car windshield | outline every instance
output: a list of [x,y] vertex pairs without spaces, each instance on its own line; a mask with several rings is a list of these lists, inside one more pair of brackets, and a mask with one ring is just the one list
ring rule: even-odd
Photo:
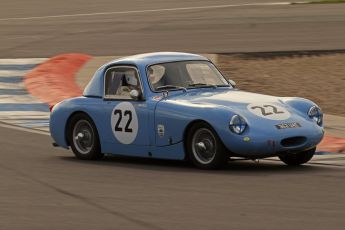
[[173,62],[151,65],[148,69],[147,75],[152,88],[154,91],[158,91],[180,89],[192,88],[207,87],[228,87],[230,86],[226,79],[222,75],[215,67],[211,62],[205,61],[181,61],[177,62]]

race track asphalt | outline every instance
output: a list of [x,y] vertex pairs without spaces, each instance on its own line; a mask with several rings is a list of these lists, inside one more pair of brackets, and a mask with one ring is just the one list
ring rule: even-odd
[[[310,164],[296,168],[290,168],[277,161],[262,161],[258,164],[250,161],[231,162],[223,171],[203,171],[195,169],[182,162],[149,160],[115,157],[108,157],[101,161],[93,162],[76,160],[70,151],[52,147],[49,136],[0,127],[0,229],[199,229],[314,229],[344,229],[345,223],[345,172],[344,167],[319,164]],[[155,9],[261,2],[280,2],[276,1],[233,1],[217,0],[165,1],[161,0],[133,1],[89,0],[51,1],[35,0],[25,1],[13,0],[0,3],[0,58],[37,57],[46,57],[65,52],[81,52],[96,55],[123,55],[151,51],[188,51],[202,53],[257,51],[332,49],[345,49],[345,5],[301,5],[249,6],[207,9],[67,17],[27,19],[9,19],[73,14]]]
[[290,168],[278,162],[261,162],[257,164],[250,161],[232,162],[222,171],[201,171],[181,162],[110,157],[98,162],[81,161],[74,158],[71,152],[50,146],[51,140],[49,136],[34,134],[0,127],[1,160],[0,165],[0,229],[83,229],[228,229],[343,229],[345,221],[344,167],[333,167],[318,165],[308,165],[297,168]]
[[[201,53],[213,53],[304,50],[322,50],[345,49],[345,4],[326,4],[243,6],[207,8],[207,6],[235,5],[274,2],[283,2],[275,0],[221,0],[213,1],[209,0],[171,1],[161,0],[133,1],[115,0],[53,1],[34,0],[28,1],[11,0],[1,3],[0,12],[0,58],[37,57],[48,57],[65,52],[76,52],[87,53],[95,56],[122,55],[154,51],[183,51]],[[115,14],[98,14],[96,13],[112,12]],[[206,7],[194,9],[184,9],[195,7]],[[60,16],[51,18],[45,16]],[[88,14],[75,16],[77,14]]]

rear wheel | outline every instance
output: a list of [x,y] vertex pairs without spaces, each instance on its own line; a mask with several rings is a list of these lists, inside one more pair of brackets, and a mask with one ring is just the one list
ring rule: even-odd
[[92,120],[85,114],[78,114],[73,116],[70,122],[70,127],[68,133],[68,139],[71,147],[76,157],[80,159],[87,160],[94,160],[99,159],[103,157],[103,155],[100,151],[100,145],[97,130]]
[[190,129],[187,136],[186,150],[187,150],[188,157],[193,164],[197,167],[203,169],[216,169],[221,167],[225,165],[228,160],[228,156],[227,151],[225,147],[220,139],[211,126],[206,123],[199,122],[193,125]]
[[316,149],[317,148],[311,148],[313,149],[306,150],[301,152],[295,153],[279,156],[280,160],[286,164],[289,165],[295,166],[304,164],[311,160],[315,153]]

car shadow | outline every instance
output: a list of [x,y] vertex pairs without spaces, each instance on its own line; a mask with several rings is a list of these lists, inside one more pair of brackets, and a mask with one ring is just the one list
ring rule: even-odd
[[229,161],[222,169],[214,170],[201,170],[196,168],[188,162],[184,161],[154,159],[148,158],[142,158],[122,156],[106,156],[102,159],[97,161],[80,160],[72,156],[61,156],[60,159],[72,163],[106,167],[106,166],[111,167],[131,168],[143,170],[166,172],[186,173],[191,172],[193,173],[198,172],[212,174],[226,174],[240,172],[243,174],[274,173],[310,173],[319,172],[325,170],[329,172],[330,168],[319,165],[308,164],[299,166],[288,166],[277,160],[260,160],[258,163],[250,160],[243,160]]

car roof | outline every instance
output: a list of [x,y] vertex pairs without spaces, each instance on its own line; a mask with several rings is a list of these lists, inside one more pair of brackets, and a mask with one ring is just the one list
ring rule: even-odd
[[180,61],[208,61],[207,58],[199,55],[187,53],[173,52],[157,52],[153,53],[149,53],[141,54],[119,58],[105,64],[98,69],[89,83],[86,87],[83,94],[84,96],[88,96],[103,97],[103,89],[104,85],[103,76],[104,71],[109,67],[116,65],[135,65],[139,68],[158,63],[162,63]]
[[153,53],[147,53],[130,56],[125,57],[113,60],[113,61],[106,63],[103,67],[107,67],[112,65],[125,64],[143,65],[145,66],[158,63],[181,61],[204,60],[208,60],[207,58],[199,55],[187,53],[177,52],[155,52]]

